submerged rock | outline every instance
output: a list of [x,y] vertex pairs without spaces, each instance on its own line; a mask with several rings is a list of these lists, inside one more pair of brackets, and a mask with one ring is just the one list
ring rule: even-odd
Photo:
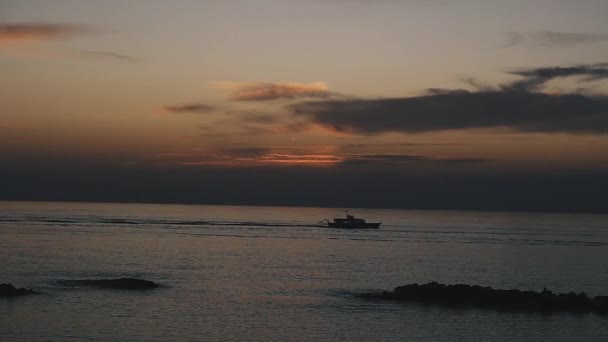
[[120,278],[118,279],[96,279],[74,280],[67,280],[59,281],[59,283],[64,285],[71,286],[84,286],[105,288],[116,289],[135,290],[139,290],[152,289],[160,286],[152,281],[132,278]]
[[565,294],[554,294],[545,288],[542,292],[530,291],[523,291],[515,289],[507,290],[496,289],[474,285],[448,285],[432,282],[424,285],[412,284],[396,287],[393,292],[384,292],[375,298],[443,305],[488,308],[503,310],[535,311],[542,312],[564,311],[569,312],[594,312],[602,314],[608,313],[608,296],[599,296],[592,299],[587,297],[585,293],[576,294],[572,292]]
[[14,287],[11,283],[5,284],[7,283],[4,283],[0,284],[0,297],[8,297],[23,296],[31,294],[36,294],[38,293],[30,289],[20,288],[18,288]]

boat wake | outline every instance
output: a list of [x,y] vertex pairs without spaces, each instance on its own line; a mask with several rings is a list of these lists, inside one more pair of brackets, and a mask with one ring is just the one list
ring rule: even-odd
[[11,223],[28,223],[40,225],[58,225],[62,226],[69,225],[135,225],[158,226],[229,226],[236,227],[240,226],[245,227],[289,227],[312,228],[323,227],[318,224],[295,223],[273,222],[241,221],[188,220],[158,219],[134,218],[106,217],[91,216],[69,217],[62,218],[43,216],[9,216],[0,218],[0,222]]

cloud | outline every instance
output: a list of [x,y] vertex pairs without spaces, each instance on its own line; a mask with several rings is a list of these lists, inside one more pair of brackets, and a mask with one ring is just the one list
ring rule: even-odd
[[242,148],[235,148],[224,150],[224,154],[228,156],[237,157],[258,157],[269,153],[273,150],[269,148],[257,147],[244,147]]
[[20,24],[0,24],[0,43],[7,42],[34,41],[56,39],[85,33],[89,31],[80,26],[72,24],[56,24],[34,23],[24,23]]
[[184,105],[167,105],[163,107],[164,111],[175,113],[207,113],[215,111],[215,107],[210,106],[203,104],[188,104]]
[[332,146],[302,147],[297,147],[289,146],[287,147],[275,146],[269,147],[245,147],[225,148],[220,150],[198,149],[193,149],[189,151],[182,151],[166,153],[156,153],[149,156],[155,159],[168,159],[172,160],[179,165],[188,166],[236,167],[297,166],[331,166],[343,162],[345,158],[335,153],[336,148]]
[[481,158],[457,158],[415,154],[376,154],[368,153],[364,154],[342,153],[338,152],[338,148],[334,146],[296,147],[289,146],[285,147],[247,147],[227,148],[219,151],[203,150],[182,151],[173,153],[160,153],[151,155],[156,158],[171,158],[180,165],[203,166],[241,167],[262,166],[337,166],[342,165],[363,166],[400,165],[406,163],[447,163],[470,164],[487,162],[492,160]]
[[264,101],[282,99],[287,99],[311,97],[315,97],[326,98],[330,96],[328,85],[323,81],[305,84],[293,82],[289,83],[267,83],[263,82],[255,83],[225,82],[213,82],[212,86],[216,88],[232,91],[231,99],[235,101]]
[[213,166],[236,167],[265,166],[293,166],[297,165],[316,166],[329,166],[334,165],[343,161],[343,159],[335,155],[315,154],[290,154],[268,153],[267,154],[238,156],[234,155],[214,156],[195,161],[180,162],[181,165],[200,166]]
[[364,144],[366,143],[357,144],[353,143],[344,145],[344,147],[353,148],[358,148],[379,147],[406,147],[429,146],[454,146],[465,145],[462,143],[449,142],[443,143],[422,143],[408,142],[406,143],[382,144]]
[[608,79],[608,67],[604,64],[593,64],[591,65],[580,65],[568,67],[550,67],[530,69],[526,69],[518,71],[512,71],[511,74],[523,77],[525,78],[502,87],[508,90],[533,91],[538,90],[548,82],[554,79],[563,77],[582,76],[588,81],[606,79]]
[[[208,155],[196,160],[184,161],[178,163],[182,165],[204,166],[244,167],[257,166],[294,166],[298,165],[307,166],[313,166],[360,165],[375,166],[391,164],[391,165],[407,163],[421,163],[419,162],[432,163],[469,164],[490,162],[492,159],[480,158],[446,158],[421,155],[395,154],[334,154],[322,153],[308,154],[288,152],[276,153],[271,150],[257,149],[247,149],[228,151],[224,154],[214,155]],[[178,153],[173,156],[180,156]]]
[[526,33],[518,32],[508,32],[507,35],[508,41],[505,47],[510,47],[519,45],[530,44],[551,47],[566,47],[585,44],[602,43],[608,42],[608,33],[593,33],[571,32],[547,31],[543,31],[541,32]]
[[458,158],[438,157],[426,155],[412,154],[345,154],[340,156],[343,157],[345,162],[353,164],[367,164],[390,163],[400,163],[423,162],[448,163],[482,163],[491,161],[491,159],[481,158]]
[[586,33],[566,32],[562,32],[546,31],[541,33],[537,34],[537,41],[542,44],[549,45],[557,45],[561,46],[563,45],[567,46],[580,44],[591,43],[608,42],[608,34],[596,33]]
[[171,158],[180,165],[189,166],[237,167],[283,166],[305,165],[308,166],[329,166],[343,161],[343,159],[331,152],[335,149],[322,147],[306,148],[282,147],[238,147],[234,148],[226,148],[218,151],[197,149],[188,152],[168,153],[155,154],[154,157],[167,157]]
[[78,51],[73,51],[73,55],[79,57],[109,59],[113,60],[128,61],[133,61],[134,59],[133,57],[123,54],[116,53],[112,52],[103,51],[83,50]]
[[225,112],[227,114],[236,117],[239,121],[251,123],[262,124],[273,124],[278,122],[281,120],[275,115],[261,112],[246,110],[233,110]]
[[603,63],[562,68],[541,68],[516,71],[512,73],[524,78],[492,90],[467,91],[463,90],[434,90],[422,96],[401,98],[307,101],[294,104],[288,106],[296,115],[306,117],[313,122],[323,125],[338,132],[375,134],[389,132],[417,133],[446,130],[486,128],[509,128],[516,131],[539,132],[560,132],[594,134],[608,134],[608,95],[560,94],[549,94],[538,92],[548,81],[559,77],[582,76],[588,79],[608,79],[607,67]]
[[73,36],[94,33],[92,30],[83,26],[74,24],[27,23],[22,23],[18,24],[0,24],[0,46],[4,51],[13,55],[29,57],[62,58],[68,57],[89,58],[128,61],[135,60],[130,56],[113,52],[90,50],[57,50],[46,48],[33,48],[27,44],[22,44],[40,41],[45,41],[61,39]]
[[524,34],[517,32],[507,32],[506,34],[507,42],[501,47],[506,48],[507,48],[519,45],[523,43],[526,39]]

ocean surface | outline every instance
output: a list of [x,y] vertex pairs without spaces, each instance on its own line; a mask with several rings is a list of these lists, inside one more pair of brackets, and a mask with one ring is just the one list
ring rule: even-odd
[[[0,202],[0,283],[10,282],[19,287],[33,288],[43,294],[0,300],[0,341],[608,341],[608,317],[591,314],[540,314],[452,308],[361,299],[358,294],[391,290],[398,285],[436,281],[449,284],[460,283],[540,291],[545,286],[555,292],[583,291],[591,296],[608,294],[608,215],[350,209],[352,214],[370,221],[383,220],[380,230],[346,230],[319,227],[318,220],[345,215],[342,208],[313,208],[173,205]],[[164,287],[147,291],[126,291],[67,286],[61,280],[112,278],[133,277],[155,281]]]

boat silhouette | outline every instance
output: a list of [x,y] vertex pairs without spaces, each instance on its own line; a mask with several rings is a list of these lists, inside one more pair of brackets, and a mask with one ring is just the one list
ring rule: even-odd
[[346,218],[334,218],[332,222],[327,219],[320,221],[320,223],[326,223],[327,227],[334,228],[357,229],[374,229],[379,228],[382,222],[376,223],[367,223],[364,219],[356,218],[352,215],[350,215],[348,209],[346,212]]

